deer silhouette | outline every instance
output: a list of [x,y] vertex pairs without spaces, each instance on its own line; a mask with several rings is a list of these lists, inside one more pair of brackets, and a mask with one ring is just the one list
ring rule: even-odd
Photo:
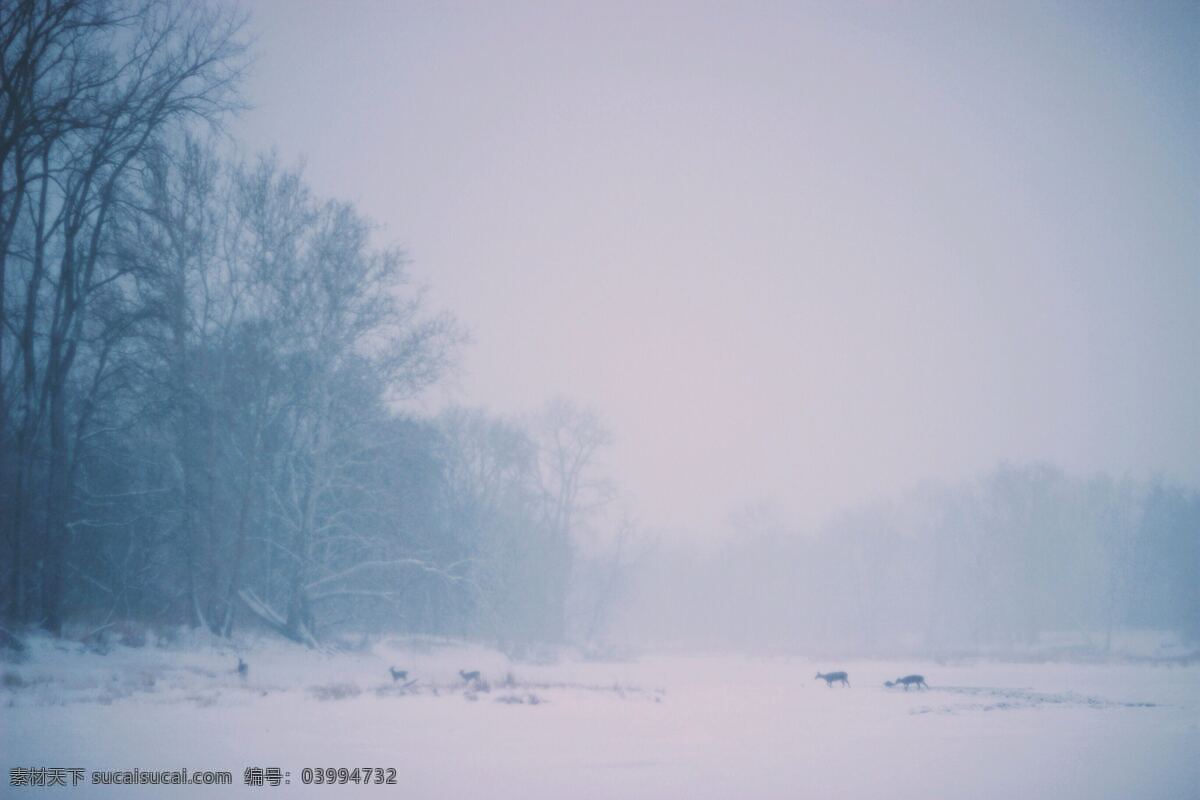
[[388,668],[394,682],[401,680],[407,681],[408,675],[407,670],[398,670],[393,666]]
[[925,681],[924,676],[914,674],[899,678],[895,681],[886,681],[884,686],[891,687],[903,685],[907,692],[910,686],[915,685],[919,688],[927,689],[929,688]]
[[238,661],[236,669],[237,672],[242,679],[246,679],[248,672],[248,664],[239,656]]
[[849,687],[848,678],[848,674],[842,671],[823,674],[818,672],[814,679],[822,679],[826,681],[828,688],[831,688],[833,682],[839,682],[843,685]]
[[459,670],[459,675],[465,683],[479,682],[481,678],[479,671],[470,671],[470,672]]

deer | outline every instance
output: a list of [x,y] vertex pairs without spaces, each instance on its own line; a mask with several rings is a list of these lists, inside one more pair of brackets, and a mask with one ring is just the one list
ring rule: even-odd
[[915,685],[919,688],[927,689],[929,688],[925,681],[924,676],[914,674],[899,678],[895,681],[889,681],[885,682],[885,687],[892,687],[902,685],[907,692],[910,686]]
[[460,669],[459,674],[465,684],[466,683],[478,682],[482,679],[479,671],[473,671],[467,672]]
[[814,679],[821,679],[825,680],[827,684],[827,688],[831,688],[833,682],[839,682],[845,686],[849,687],[848,678],[848,674],[842,671],[823,674],[818,672]]
[[407,681],[408,675],[407,670],[398,670],[393,666],[388,668],[394,683],[395,682],[401,680]]
[[236,671],[243,681],[247,676],[248,672],[248,664],[239,656]]

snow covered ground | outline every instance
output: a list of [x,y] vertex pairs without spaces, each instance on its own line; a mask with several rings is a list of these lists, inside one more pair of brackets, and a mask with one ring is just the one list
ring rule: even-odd
[[[367,651],[320,654],[277,643],[212,648],[178,644],[90,652],[77,643],[35,639],[20,663],[0,663],[0,795],[18,797],[66,796],[123,798],[265,796],[457,798],[975,798],[1165,798],[1200,798],[1200,666],[808,661],[800,658],[661,656],[622,662],[511,663],[499,653],[468,646],[416,641],[378,643]],[[12,767],[82,767],[89,770],[211,769],[232,771],[235,786],[20,788],[9,786]],[[395,767],[398,786],[302,786],[304,767]],[[291,774],[288,788],[242,786],[243,769],[276,766]],[[930,691],[885,689],[882,682],[914,671],[926,675]],[[817,671],[848,670],[851,688],[830,688],[812,677]],[[491,691],[465,691],[457,670],[482,670]],[[387,673],[391,665],[410,671],[408,688]],[[250,667],[244,680],[234,670],[240,654]]]

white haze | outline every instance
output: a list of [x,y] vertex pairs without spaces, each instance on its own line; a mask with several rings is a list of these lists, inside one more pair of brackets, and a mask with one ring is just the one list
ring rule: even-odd
[[299,3],[289,0],[251,5],[261,53],[246,95],[257,106],[235,129],[251,147],[277,146],[285,159],[307,157],[307,175],[322,192],[355,200],[406,248],[437,303],[452,310],[474,335],[454,399],[518,413],[560,393],[593,404],[618,434],[609,464],[647,523],[659,528],[710,529],[744,504],[768,500],[793,518],[814,523],[850,503],[899,493],[924,479],[960,480],[1006,461],[1046,460],[1075,472],[1103,471],[1200,483],[1200,224],[1200,64],[1200,10],[1193,4],[1141,4],[463,3]]

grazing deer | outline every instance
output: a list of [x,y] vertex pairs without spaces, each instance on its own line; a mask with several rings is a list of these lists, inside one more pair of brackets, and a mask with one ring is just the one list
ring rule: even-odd
[[247,663],[243,661],[239,656],[237,665],[236,670],[239,675],[243,680],[247,677],[248,671],[248,667]]
[[392,677],[394,682],[401,680],[407,681],[408,673],[406,670],[398,670],[393,667],[389,667],[389,671]]
[[822,679],[826,681],[828,688],[831,688],[833,682],[839,682],[845,686],[849,687],[848,678],[848,674],[842,671],[825,674],[817,673],[814,679]]
[[479,682],[481,678],[479,671],[473,671],[467,672],[460,669],[459,674],[465,683]]
[[919,688],[929,689],[923,676],[914,674],[899,678],[895,681],[886,681],[884,686],[891,687],[903,685],[906,692],[911,685],[915,685]]

